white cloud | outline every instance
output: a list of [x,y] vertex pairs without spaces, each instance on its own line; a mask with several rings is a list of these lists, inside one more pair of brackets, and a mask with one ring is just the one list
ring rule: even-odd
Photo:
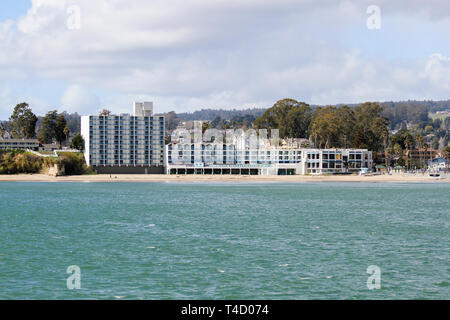
[[96,113],[100,108],[100,99],[94,94],[82,86],[78,85],[71,85],[66,88],[64,93],[61,98],[61,105],[60,110],[71,112],[75,112],[87,114]]
[[15,106],[20,103],[25,102],[29,104],[33,112],[38,115],[42,115],[51,109],[55,109],[50,106],[45,99],[40,98],[39,96],[31,95],[27,93],[19,93],[12,89],[8,86],[0,86],[0,120],[7,120],[11,115]]
[[[399,63],[390,58],[389,47],[383,48],[386,53],[372,55],[363,49],[383,45],[385,22],[380,33],[367,33],[365,21],[367,17],[366,8],[373,1],[253,0],[152,0],[113,0],[76,0],[81,10],[81,30],[67,29],[67,8],[75,2],[67,0],[33,0],[31,9],[17,21],[0,22],[0,76],[9,79],[27,79],[59,81],[70,85],[62,92],[55,93],[62,99],[58,109],[85,113],[108,106],[116,112],[128,112],[133,100],[148,99],[155,101],[156,111],[173,109],[179,111],[208,107],[267,106],[284,97],[291,97],[313,103],[334,103],[416,98],[448,99],[449,80],[447,42],[450,31],[450,3],[446,1],[378,1],[383,19],[393,19],[397,16],[412,23],[421,21],[442,37],[443,48],[440,56],[416,58]],[[93,92],[109,92],[97,97]]]
[[450,58],[446,57],[440,53],[436,53],[432,55],[427,61],[425,65],[424,71],[420,75],[421,77],[429,81],[430,86],[439,87],[443,87],[445,90],[450,91]]

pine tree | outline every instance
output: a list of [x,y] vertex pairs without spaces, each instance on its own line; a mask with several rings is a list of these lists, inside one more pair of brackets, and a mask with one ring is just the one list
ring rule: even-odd
[[40,142],[40,143],[45,144],[52,143],[53,139],[56,138],[57,115],[57,110],[53,111],[49,111],[43,119],[42,122],[39,132],[38,138]]
[[56,140],[57,140],[61,149],[62,143],[62,142],[66,140],[66,135],[65,130],[67,127],[67,123],[63,114],[62,114],[60,115],[59,115],[56,122],[55,133]]

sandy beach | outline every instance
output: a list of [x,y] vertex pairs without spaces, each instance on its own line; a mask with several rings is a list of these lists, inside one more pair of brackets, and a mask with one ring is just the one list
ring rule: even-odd
[[430,177],[426,174],[401,174],[365,176],[351,175],[342,176],[330,175],[304,176],[300,175],[288,176],[259,176],[215,175],[166,175],[162,174],[152,175],[130,175],[126,174],[108,175],[93,175],[65,176],[55,177],[39,174],[20,174],[18,175],[0,175],[0,181],[35,182],[237,182],[282,182],[291,183],[314,182],[437,182],[450,182],[450,177]]

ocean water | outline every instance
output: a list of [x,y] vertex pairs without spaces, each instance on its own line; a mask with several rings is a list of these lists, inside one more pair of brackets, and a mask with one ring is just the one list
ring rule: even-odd
[[[198,183],[40,183],[0,182],[0,299],[446,299],[450,298],[450,183],[309,183],[290,184]],[[67,268],[73,265],[80,267],[81,289],[69,290],[67,286]],[[374,265],[380,268],[381,288],[369,290],[367,268]]]

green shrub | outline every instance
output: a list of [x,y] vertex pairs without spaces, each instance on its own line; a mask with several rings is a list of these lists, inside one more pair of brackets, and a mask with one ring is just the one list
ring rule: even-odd
[[29,173],[37,173],[41,170],[43,165],[43,161],[41,158],[25,152],[21,150],[9,150],[5,151],[0,151],[0,174],[6,174]]
[[60,158],[59,159],[59,163],[64,166],[65,170],[66,175],[80,175],[85,173],[88,169],[87,165],[86,165],[84,157],[82,153],[73,153],[67,152],[65,153],[59,153]]
[[64,166],[66,175],[95,174],[94,170],[86,165],[83,154],[81,153],[72,153],[68,152],[60,153],[58,158],[47,158],[49,157],[42,158],[31,153],[20,150],[0,150],[0,174],[38,173],[42,171],[43,169],[52,167],[56,164]]

